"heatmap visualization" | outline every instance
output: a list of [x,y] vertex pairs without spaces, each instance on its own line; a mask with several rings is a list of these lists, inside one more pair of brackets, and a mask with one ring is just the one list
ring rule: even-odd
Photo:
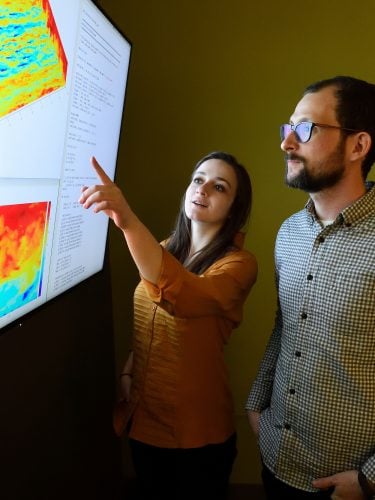
[[47,231],[51,204],[48,200],[43,202],[28,203],[0,206],[0,317],[9,313],[35,299],[41,295]]
[[67,60],[50,5],[48,0],[0,0],[0,118],[64,86],[66,82],[67,66]]

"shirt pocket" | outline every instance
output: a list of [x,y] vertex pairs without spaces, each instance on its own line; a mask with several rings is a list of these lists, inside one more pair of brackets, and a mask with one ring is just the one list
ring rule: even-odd
[[375,271],[369,271],[357,272],[353,265],[353,269],[344,269],[337,273],[334,281],[331,296],[334,301],[330,306],[328,297],[328,305],[326,317],[328,330],[332,336],[341,342],[343,348],[349,351],[359,351],[364,352],[368,349],[371,350],[375,343]]

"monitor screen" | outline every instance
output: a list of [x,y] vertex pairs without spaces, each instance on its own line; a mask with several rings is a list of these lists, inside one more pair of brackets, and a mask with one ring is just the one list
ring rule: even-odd
[[104,167],[110,177],[114,178],[131,48],[131,44],[91,0],[0,0],[0,241],[0,329],[102,269],[108,229],[108,218],[103,214],[97,214],[84,210],[78,202],[81,186],[98,182],[89,159],[94,155]]

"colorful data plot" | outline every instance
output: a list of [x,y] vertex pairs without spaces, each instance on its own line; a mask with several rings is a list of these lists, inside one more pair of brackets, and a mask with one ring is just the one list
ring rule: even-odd
[[0,206],[0,317],[5,315],[41,296],[46,241],[51,202],[45,202],[29,203]]
[[48,0],[0,0],[0,118],[37,100],[43,96],[65,86],[67,69],[67,60],[49,2]]

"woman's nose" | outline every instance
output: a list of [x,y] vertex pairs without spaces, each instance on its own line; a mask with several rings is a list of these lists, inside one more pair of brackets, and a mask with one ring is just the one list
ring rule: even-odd
[[200,194],[205,196],[207,193],[207,187],[205,183],[203,184],[201,184],[197,185],[196,192]]

